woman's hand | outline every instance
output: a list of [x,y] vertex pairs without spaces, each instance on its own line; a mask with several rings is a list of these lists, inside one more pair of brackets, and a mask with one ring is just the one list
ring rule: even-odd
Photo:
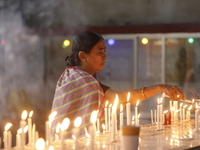
[[166,93],[164,94],[167,95],[170,99],[171,100],[175,101],[184,100],[184,95],[182,91],[176,86],[169,85],[165,84],[161,85],[160,85],[162,93]]

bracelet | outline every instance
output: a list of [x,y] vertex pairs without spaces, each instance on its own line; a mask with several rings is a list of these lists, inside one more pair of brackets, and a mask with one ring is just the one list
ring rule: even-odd
[[142,90],[142,95],[146,100],[147,98],[144,93],[144,91],[146,87],[143,87]]

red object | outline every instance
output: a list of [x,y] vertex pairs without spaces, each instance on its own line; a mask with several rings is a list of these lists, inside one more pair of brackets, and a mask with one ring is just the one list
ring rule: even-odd
[[171,124],[171,111],[167,112],[169,113],[168,116],[168,124]]

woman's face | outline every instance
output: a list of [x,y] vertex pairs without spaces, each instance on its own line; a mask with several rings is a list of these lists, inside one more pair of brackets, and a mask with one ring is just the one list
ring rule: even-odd
[[106,53],[106,48],[105,44],[103,40],[100,40],[91,50],[89,54],[85,54],[85,62],[82,63],[83,66],[81,67],[84,67],[84,70],[93,75],[94,74],[98,72],[104,68],[104,67],[106,56],[105,51]]

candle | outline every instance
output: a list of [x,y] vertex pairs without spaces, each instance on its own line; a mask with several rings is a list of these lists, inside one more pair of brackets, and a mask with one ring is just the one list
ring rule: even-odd
[[[82,118],[81,117],[77,117],[74,122],[75,129],[74,127],[73,131],[74,130],[73,132],[75,137],[75,150],[78,150],[78,143],[79,131],[80,129],[79,128],[82,122]],[[64,148],[61,150],[65,150],[65,148]],[[64,139],[63,140],[64,142]]]
[[199,120],[199,110],[197,102],[196,104],[195,117],[195,131],[198,131],[199,129],[199,122],[198,124]]
[[56,142],[58,142],[59,141],[61,136],[60,137],[61,131],[62,126],[59,122],[56,127],[55,141]]
[[10,131],[8,131],[8,150],[11,150],[12,142],[12,135]]
[[184,120],[183,119],[182,108],[183,103],[181,103],[180,106],[179,110],[181,111],[179,111],[180,117],[180,121]]
[[157,119],[157,113],[155,108],[154,113],[154,121],[156,125]]
[[21,141],[20,134],[22,133],[22,129],[21,128],[17,130],[16,139],[16,148],[20,148],[21,144],[20,146],[21,143]]
[[123,125],[123,104],[120,104],[120,129]]
[[9,138],[9,132],[8,131],[12,125],[11,123],[7,123],[5,127],[4,128],[3,138],[4,144],[4,149],[7,150],[9,149],[10,145],[9,146],[10,143],[9,142],[10,138],[9,140],[10,136]]
[[138,120],[138,110],[139,100],[138,100],[135,107],[135,125],[138,126],[139,125]]
[[137,121],[138,125],[137,126],[141,125],[140,124],[139,117],[140,119],[140,114],[138,114]]
[[[66,140],[64,138],[66,129],[69,127],[70,123],[70,122],[69,118],[65,118],[62,122],[61,127],[61,150],[65,150],[65,144],[64,140]],[[81,118],[77,118],[80,120],[77,120],[77,121],[80,121],[80,122],[77,123],[81,123],[79,124],[81,124],[82,120]],[[77,122],[76,121],[75,119],[74,123],[75,122],[76,124]]]
[[160,101],[158,97],[157,111],[157,130],[160,130]]
[[192,104],[188,109],[188,116],[187,120],[189,121],[190,120],[191,112],[190,112],[192,108]]
[[45,131],[46,135],[47,147],[49,144],[50,146],[52,142],[51,133],[50,135],[51,131],[51,126],[54,119],[57,114],[57,112],[55,111],[51,113],[48,118],[48,121],[45,122]]
[[36,141],[35,146],[36,150],[44,150],[45,148],[45,142],[43,138],[40,138]]
[[135,125],[135,116],[132,116],[132,125]]
[[32,129],[32,147],[36,146],[35,145],[36,139],[35,131],[36,133],[36,126],[37,125],[33,124]]
[[21,150],[22,150],[26,149],[24,148],[26,139],[25,140],[25,136],[24,129],[26,125],[26,121],[25,121],[27,117],[27,111],[25,110],[22,112],[20,124],[20,128],[22,128],[21,139]]
[[108,130],[110,133],[111,129],[111,122],[110,124],[111,116],[111,110],[112,104],[110,104],[108,110]]
[[164,98],[160,98],[160,129],[163,129],[163,115],[162,117],[163,112],[163,108],[162,99]]
[[185,109],[187,106],[188,105],[184,105],[183,108],[182,112],[183,110],[183,120],[184,122],[186,118],[185,115]]
[[[100,127],[99,129],[100,125],[100,121],[98,117],[96,121],[97,122],[96,125],[97,125],[96,129],[97,129],[96,133],[100,133]],[[97,110],[97,114],[99,113],[99,110]],[[99,115],[97,115],[97,116],[98,116]]]
[[108,132],[109,127],[108,126],[108,101],[106,101],[104,110],[105,114],[105,123],[106,131]]
[[126,111],[127,113],[127,125],[131,125],[131,112],[130,99],[130,92],[128,92],[127,97]]
[[89,127],[90,141],[89,150],[93,150],[94,148],[94,141],[95,131],[96,133],[95,125],[97,117],[97,111],[93,111],[90,117],[90,122],[93,124]]
[[31,118],[33,114],[33,112],[32,110],[29,114],[28,123],[28,140],[29,144],[28,144],[31,148],[32,146],[32,119]]
[[112,108],[112,121],[111,136],[111,141],[116,141],[116,136],[115,138],[116,131],[116,127],[117,129],[116,124],[116,113],[118,101],[118,96],[116,93],[116,96],[113,107]]
[[153,110],[151,110],[151,124],[153,124]]

